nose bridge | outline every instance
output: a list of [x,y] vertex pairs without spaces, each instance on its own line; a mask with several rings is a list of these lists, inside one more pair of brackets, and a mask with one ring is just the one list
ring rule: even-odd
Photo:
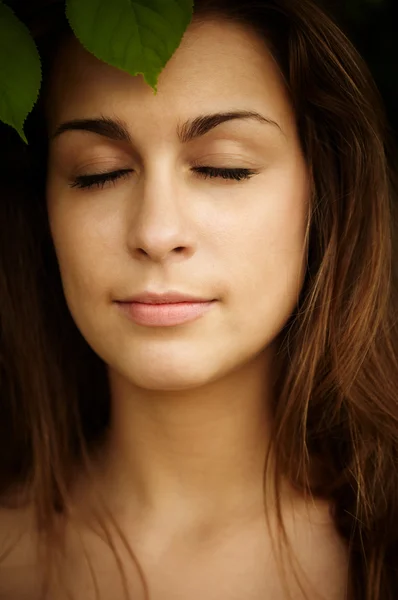
[[184,196],[183,186],[177,183],[177,176],[170,160],[162,160],[158,159],[142,178],[142,182],[135,189],[127,232],[127,244],[130,252],[137,253],[144,253],[154,260],[164,259],[168,254],[178,249],[179,253],[183,249],[187,250],[192,244],[192,235],[187,210],[187,200]]

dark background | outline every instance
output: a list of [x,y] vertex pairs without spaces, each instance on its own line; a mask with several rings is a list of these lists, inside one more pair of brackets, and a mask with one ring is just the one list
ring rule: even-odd
[[340,26],[353,43],[368,65],[384,100],[388,118],[397,144],[398,140],[398,0],[324,0],[323,4],[335,18]]

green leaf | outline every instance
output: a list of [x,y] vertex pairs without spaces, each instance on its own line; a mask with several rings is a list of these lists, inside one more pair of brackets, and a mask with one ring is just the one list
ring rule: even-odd
[[185,31],[192,19],[193,9],[193,0],[66,0],[66,16],[74,33],[84,48],[101,60],[134,76],[142,74],[146,82],[157,92],[157,82],[159,75],[180,44]]
[[20,21],[9,7],[0,2],[0,120],[14,128],[27,145],[28,142],[23,130],[24,122],[37,101],[41,84],[41,62],[38,50],[28,28]]

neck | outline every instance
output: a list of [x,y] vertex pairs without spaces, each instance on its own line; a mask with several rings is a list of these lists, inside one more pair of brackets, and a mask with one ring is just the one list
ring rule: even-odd
[[171,391],[157,391],[137,388],[114,372],[109,372],[112,406],[111,424],[101,460],[101,481],[113,513],[126,520],[134,513],[141,523],[146,519],[160,529],[162,520],[169,527],[184,530],[191,525],[214,523],[218,527],[236,518],[259,515],[264,513],[263,494],[264,463],[270,437],[270,381],[271,355],[264,353],[227,377],[200,388]]

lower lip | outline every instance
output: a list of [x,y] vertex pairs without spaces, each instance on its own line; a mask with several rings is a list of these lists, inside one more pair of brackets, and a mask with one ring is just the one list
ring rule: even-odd
[[147,326],[173,326],[196,320],[202,316],[211,309],[215,301],[206,302],[187,302],[164,304],[151,304],[135,302],[127,303],[118,302],[118,304],[123,312],[133,321],[137,324]]

